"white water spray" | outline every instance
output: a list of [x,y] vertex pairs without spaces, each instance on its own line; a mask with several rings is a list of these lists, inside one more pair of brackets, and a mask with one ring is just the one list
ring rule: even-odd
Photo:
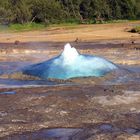
[[65,64],[69,64],[68,65],[74,62],[75,60],[79,55],[79,54],[75,48],[74,47],[70,47],[72,46],[68,43],[64,46],[64,51],[62,52],[62,56]]
[[77,50],[68,43],[64,46],[64,50],[61,55],[55,58],[53,58],[45,62],[39,64],[33,65],[23,71],[23,73],[40,77],[45,79],[49,78],[62,79],[67,79],[75,77],[83,77],[94,76],[98,77],[103,76],[108,73],[118,68],[117,67],[117,66],[111,62],[107,61],[107,60],[100,57],[88,55],[83,55],[78,53]]

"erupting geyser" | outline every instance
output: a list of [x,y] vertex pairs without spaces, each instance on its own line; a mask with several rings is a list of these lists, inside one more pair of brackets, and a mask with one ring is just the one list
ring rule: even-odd
[[66,44],[64,48],[64,51],[58,56],[49,60],[38,64],[32,65],[27,68],[26,67],[23,71],[23,74],[31,75],[39,77],[45,79],[51,78],[58,79],[67,79],[77,77],[86,77],[93,76],[98,77],[103,76],[108,73],[118,68],[117,67],[117,66],[111,62],[107,61],[107,60],[96,56],[86,55],[79,54],[75,48],[71,47],[71,45],[70,44]]

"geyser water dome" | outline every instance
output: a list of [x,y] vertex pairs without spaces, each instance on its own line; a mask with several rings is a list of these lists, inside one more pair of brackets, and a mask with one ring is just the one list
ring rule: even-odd
[[23,70],[23,74],[31,75],[39,77],[45,79],[51,78],[58,79],[67,79],[77,77],[86,77],[93,76],[98,77],[103,76],[108,73],[118,68],[117,67],[117,66],[111,62],[104,59],[100,57],[88,55],[83,55],[77,52],[78,51],[69,44],[66,44],[64,48],[64,51],[58,56],[49,60],[38,64],[32,65],[28,67]]

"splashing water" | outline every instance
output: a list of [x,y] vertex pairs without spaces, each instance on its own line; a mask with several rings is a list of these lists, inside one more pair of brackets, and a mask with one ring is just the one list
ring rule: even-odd
[[93,76],[98,77],[103,76],[108,73],[118,68],[117,67],[117,66],[111,62],[106,60],[106,59],[100,57],[88,55],[83,55],[77,52],[78,51],[74,48],[73,48],[69,43],[65,45],[64,50],[60,55],[47,61],[37,64],[29,66],[29,67],[24,69],[23,72],[23,74],[31,75],[39,77],[45,79],[51,78],[60,79],[67,79],[77,77],[86,77]]

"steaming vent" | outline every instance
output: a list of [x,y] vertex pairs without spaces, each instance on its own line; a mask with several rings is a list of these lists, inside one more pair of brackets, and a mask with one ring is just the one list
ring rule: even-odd
[[37,64],[32,65],[28,67],[23,70],[23,74],[31,75],[39,77],[45,79],[51,78],[58,79],[67,79],[77,77],[87,77],[92,76],[99,77],[103,76],[112,71],[118,68],[117,67],[117,66],[111,62],[103,58],[97,56],[87,55],[83,55],[77,52],[77,50],[68,43],[64,47],[64,51],[58,56],[47,61]]

